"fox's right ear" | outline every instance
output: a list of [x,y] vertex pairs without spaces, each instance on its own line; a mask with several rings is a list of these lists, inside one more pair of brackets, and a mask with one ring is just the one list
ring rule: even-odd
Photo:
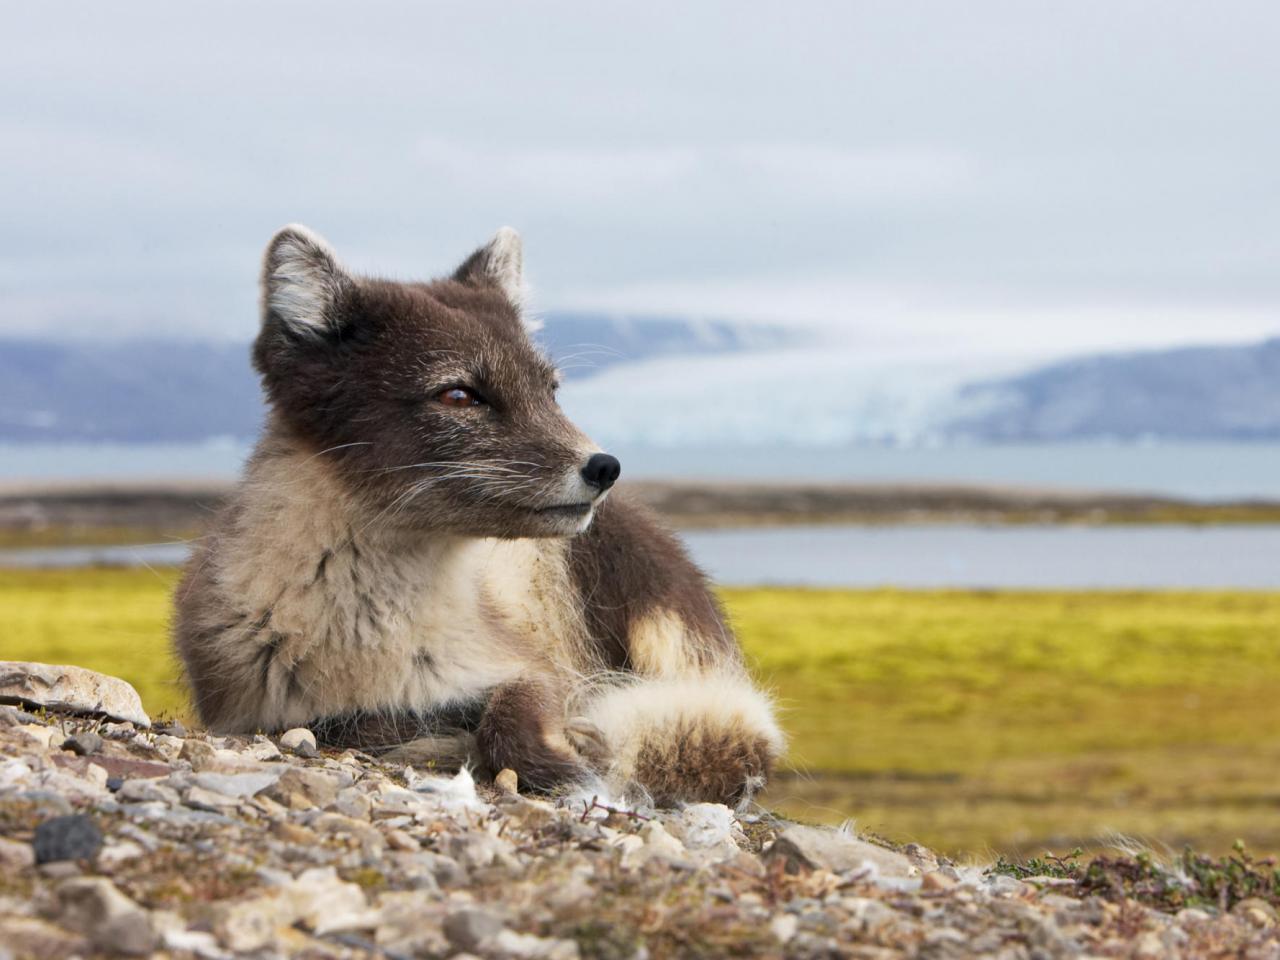
[[264,329],[276,323],[292,334],[315,335],[335,331],[338,326],[337,307],[344,293],[354,285],[354,281],[338,261],[334,251],[324,239],[304,226],[294,224],[281,229],[270,241],[264,255],[262,271],[262,324]]

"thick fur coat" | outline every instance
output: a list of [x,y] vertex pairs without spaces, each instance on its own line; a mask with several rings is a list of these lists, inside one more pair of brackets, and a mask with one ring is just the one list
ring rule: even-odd
[[619,466],[569,422],[555,402],[557,372],[532,341],[521,313],[522,251],[518,234],[506,228],[448,278],[423,284],[353,277],[321,238],[302,227],[288,227],[271,239],[262,273],[262,327],[253,351],[270,407],[268,424],[232,501],[196,550],[176,594],[175,638],[200,716],[214,731],[243,732],[311,725],[324,741],[416,759],[471,761],[492,772],[510,766],[530,788],[548,789],[602,781],[612,791],[642,790],[656,802],[739,801],[761,786],[784,745],[770,702],[751,682],[718,603],[678,542],[642,508],[610,492]]

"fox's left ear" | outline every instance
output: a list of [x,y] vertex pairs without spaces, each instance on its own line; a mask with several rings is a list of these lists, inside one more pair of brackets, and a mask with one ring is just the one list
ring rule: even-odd
[[453,274],[453,279],[476,286],[496,286],[514,307],[522,309],[527,292],[524,279],[522,241],[517,231],[510,227],[501,227],[487,245],[474,252]]
[[354,286],[354,281],[339,262],[333,250],[324,239],[304,226],[292,224],[279,231],[271,240],[264,255],[262,273],[262,316],[263,330],[280,323],[287,332],[296,335],[320,334],[337,330],[340,325],[339,312],[344,297]]

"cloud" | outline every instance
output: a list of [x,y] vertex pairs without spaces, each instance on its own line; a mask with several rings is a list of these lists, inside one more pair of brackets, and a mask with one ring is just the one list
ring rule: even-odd
[[540,308],[580,306],[857,325],[867,349],[1076,347],[1251,336],[1280,326],[1280,128],[1266,122],[1280,71],[1270,40],[1280,26],[1280,8],[1263,2],[1027,5],[1013,0],[908,4],[649,4],[637,9],[570,1],[492,9],[472,4],[389,2],[358,18],[339,3],[136,3],[123,12],[90,3],[31,4],[13,12],[0,46],[0,181],[9,187],[0,244],[0,330],[249,336],[256,324],[256,262],[265,239],[282,223],[301,220],[324,232],[355,267],[408,278],[443,273],[504,222],[522,229]]

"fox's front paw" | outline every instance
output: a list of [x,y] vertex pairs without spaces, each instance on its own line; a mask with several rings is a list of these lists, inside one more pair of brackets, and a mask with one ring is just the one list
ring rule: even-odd
[[551,699],[546,691],[536,686],[514,684],[500,689],[493,694],[476,733],[478,752],[492,775],[507,767],[515,771],[521,784],[535,791],[548,791],[568,785],[587,782],[593,774],[561,726],[549,713],[547,706]]

